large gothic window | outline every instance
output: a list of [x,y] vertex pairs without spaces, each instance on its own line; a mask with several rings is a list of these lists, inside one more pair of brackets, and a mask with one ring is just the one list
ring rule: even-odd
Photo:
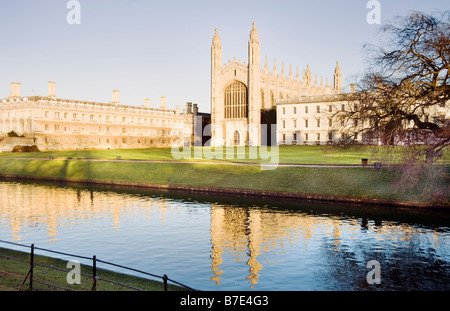
[[224,95],[224,118],[247,118],[248,105],[247,102],[247,87],[242,83],[238,81],[235,81],[229,85],[225,90]]

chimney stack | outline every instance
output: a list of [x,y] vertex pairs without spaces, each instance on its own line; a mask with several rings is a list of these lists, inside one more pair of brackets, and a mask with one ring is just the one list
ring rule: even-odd
[[49,82],[48,83],[48,97],[55,98],[56,96],[56,82],[51,81]]
[[11,83],[11,92],[10,97],[20,97],[20,90],[21,84],[16,82],[12,82],[14,83]]
[[191,102],[187,102],[186,105],[186,114],[192,114],[192,104]]
[[145,99],[145,106],[146,108],[150,108],[150,99]]
[[351,93],[355,93],[356,89],[356,84],[351,84],[350,87],[350,91]]
[[118,90],[113,90],[113,103],[117,105],[120,103],[120,97],[119,99],[120,91]]
[[161,96],[161,108],[164,109],[166,108],[166,98],[165,96]]
[[197,104],[193,104],[193,113],[196,117],[198,114],[198,105]]

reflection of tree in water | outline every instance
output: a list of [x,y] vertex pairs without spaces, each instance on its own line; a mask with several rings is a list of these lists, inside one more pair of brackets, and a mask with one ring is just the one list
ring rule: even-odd
[[[450,263],[440,258],[433,247],[433,241],[420,239],[418,235],[407,233],[408,238],[403,237],[395,238],[391,236],[378,236],[376,232],[369,232],[384,240],[372,238],[352,244],[352,241],[342,241],[338,249],[334,240],[326,240],[322,245],[323,260],[322,265],[327,268],[323,270],[321,276],[324,280],[323,284],[328,284],[327,290],[355,290],[360,291],[371,290],[417,290],[421,291],[450,290]],[[370,260],[377,260],[381,266],[381,284],[367,284],[367,274],[373,269],[365,267]],[[368,229],[363,220],[360,227],[363,232],[375,229]],[[445,248],[445,244],[440,246]]]

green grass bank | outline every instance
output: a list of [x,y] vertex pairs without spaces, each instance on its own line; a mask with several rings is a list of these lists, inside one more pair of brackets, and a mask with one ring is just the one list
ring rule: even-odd
[[[362,158],[368,159],[370,164],[377,162],[381,162],[387,164],[397,164],[402,162],[405,155],[411,148],[404,146],[354,146],[347,148],[341,148],[334,146],[329,146],[322,145],[318,146],[279,146],[278,152],[279,164],[313,164],[324,165],[328,164],[345,165],[360,165]],[[19,153],[0,153],[0,158],[38,158],[47,159],[51,155],[56,158],[73,159],[116,159],[119,155],[122,159],[135,160],[175,161],[172,148],[151,148],[148,149],[81,150],[54,151]],[[214,152],[215,148],[205,147],[195,147],[188,150],[190,157],[181,159],[185,161],[241,162],[249,162],[260,163],[266,161],[260,157],[261,153],[256,146],[257,158],[251,157],[251,151],[255,148],[232,148],[233,158],[227,158],[227,149],[217,153],[213,159],[207,157],[208,153]],[[438,163],[445,164],[450,164],[450,152],[446,152]],[[200,157],[196,156],[198,153]]]
[[410,205],[448,205],[449,167],[444,165],[435,166],[420,174],[418,180],[402,182],[402,173],[399,169],[391,168],[375,169],[371,167],[286,167],[280,166],[273,170],[262,170],[259,165],[248,166],[242,165],[220,165],[208,163],[179,163],[175,161],[166,163],[103,161],[89,161],[77,160],[71,159],[10,159],[0,158],[0,174],[8,177],[25,177],[29,178],[113,184],[194,191],[219,192],[240,195],[253,195],[275,197],[287,197],[326,200],[333,200]]
[[[55,258],[35,254],[34,259],[33,282],[33,291],[91,291],[93,283],[92,276],[93,275],[91,266],[81,264],[81,271],[80,284],[68,284],[67,279],[68,273],[72,270],[67,268],[67,261]],[[28,272],[30,265],[30,253],[4,248],[0,248],[0,291],[17,291],[20,287]],[[163,291],[163,283],[158,281],[115,272],[106,269],[96,268],[96,274],[98,278],[96,285],[96,291]],[[168,283],[168,291],[179,291],[188,289]],[[23,285],[22,290],[29,290],[29,279]]]

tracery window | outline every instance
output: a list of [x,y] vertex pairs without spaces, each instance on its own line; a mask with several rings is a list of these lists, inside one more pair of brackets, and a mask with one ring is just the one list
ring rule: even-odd
[[235,81],[229,85],[225,90],[224,95],[224,118],[247,118],[248,107],[247,100],[247,87],[242,83],[238,81]]

